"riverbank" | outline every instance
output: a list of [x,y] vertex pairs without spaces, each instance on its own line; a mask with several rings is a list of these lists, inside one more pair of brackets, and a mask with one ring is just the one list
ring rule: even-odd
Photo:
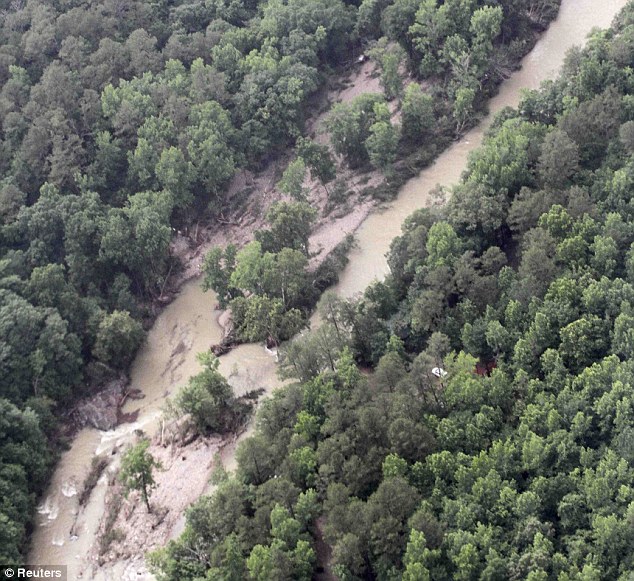
[[[265,215],[273,203],[292,200],[277,188],[277,184],[291,159],[290,151],[270,163],[261,172],[241,171],[231,180],[226,192],[226,210],[206,223],[197,223],[175,236],[170,247],[171,255],[181,263],[177,273],[167,285],[163,302],[176,294],[185,282],[201,275],[205,255],[212,247],[233,244],[239,248],[254,240],[255,232],[267,226]],[[307,174],[303,184],[308,203],[319,212],[310,240],[312,258],[311,268],[317,268],[347,235],[353,233],[376,204],[374,200],[364,194],[364,190],[379,185],[383,179],[379,171],[367,168],[360,170],[350,170],[341,158],[336,160],[337,181],[346,193],[345,198],[335,202],[320,182]],[[367,59],[363,64],[356,65],[339,77],[316,98],[318,112],[306,122],[307,133],[322,143],[328,143],[329,139],[324,124],[333,103],[348,103],[361,93],[383,93],[378,77],[377,64]]]
[[122,497],[122,488],[113,475],[109,480],[105,502],[105,516],[102,520],[98,534],[98,540],[88,556],[89,568],[108,568],[120,561],[140,561],[146,553],[165,544],[168,540],[180,532],[177,528],[186,509],[207,490],[212,473],[221,462],[222,452],[239,438],[240,433],[228,437],[196,438],[185,445],[161,443],[161,432],[153,438],[148,452],[162,464],[162,469],[154,472],[155,485],[151,497],[152,512],[149,513],[137,494],[133,492],[127,500]]

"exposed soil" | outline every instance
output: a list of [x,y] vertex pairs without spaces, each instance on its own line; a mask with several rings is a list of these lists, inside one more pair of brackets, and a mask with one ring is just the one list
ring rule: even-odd
[[151,513],[149,513],[139,494],[135,492],[122,502],[120,507],[116,506],[122,493],[121,486],[113,475],[116,467],[111,467],[109,484],[106,500],[106,513],[100,527],[99,536],[102,541],[105,531],[108,511],[113,510],[118,512],[111,527],[111,539],[105,552],[100,551],[100,542],[96,543],[88,557],[88,566],[83,576],[90,579],[100,568],[103,572],[119,568],[124,562],[126,570],[142,575],[146,570],[143,556],[148,552],[165,545],[167,541],[181,533],[184,522],[183,516],[187,508],[207,491],[211,475],[221,459],[223,449],[231,447],[239,435],[224,437],[198,438],[183,446],[161,444],[161,433],[153,439],[149,451],[162,465],[163,469],[154,473],[156,485],[150,496]]
[[285,199],[275,186],[289,160],[285,159],[271,163],[265,170],[256,174],[247,170],[240,171],[231,181],[224,196],[227,208],[232,208],[208,223],[196,223],[183,232],[177,233],[171,244],[170,250],[173,257],[177,258],[182,266],[181,271],[169,283],[170,292],[175,293],[184,282],[201,274],[203,261],[206,254],[212,247],[233,244],[239,247],[243,246],[254,239],[255,232],[265,226],[265,216],[268,209],[274,202]]
[[[224,196],[228,210],[211,222],[203,224],[197,223],[183,232],[178,232],[171,243],[171,254],[182,264],[182,269],[169,283],[164,300],[169,300],[168,295],[174,295],[185,281],[201,275],[204,257],[211,247],[232,244],[241,247],[253,240],[256,231],[266,227],[265,215],[272,204],[289,198],[280,192],[276,186],[284,170],[292,158],[290,150],[259,173],[243,170],[233,178]],[[313,255],[310,265],[311,269],[317,268],[346,236],[353,233],[377,204],[375,200],[363,195],[363,189],[379,186],[385,178],[379,171],[362,172],[350,170],[341,158],[335,156],[337,167],[337,180],[346,186],[341,200],[331,200],[333,184],[328,184],[329,193],[320,182],[311,179],[308,171],[304,185],[309,203],[319,211],[319,216],[310,240],[310,247]],[[368,59],[362,64],[356,65],[334,83],[333,88],[324,90],[317,100],[321,103],[315,108],[320,112],[306,122],[307,133],[320,143],[329,144],[329,136],[324,124],[332,104],[339,102],[350,102],[362,93],[383,93],[375,63]],[[393,101],[391,108],[395,120],[400,116]]]
[[332,547],[324,540],[323,529],[326,523],[326,519],[322,516],[317,519],[315,523],[315,529],[314,533],[315,539],[316,563],[316,572],[314,576],[315,581],[337,581],[337,578],[331,568],[332,551]]

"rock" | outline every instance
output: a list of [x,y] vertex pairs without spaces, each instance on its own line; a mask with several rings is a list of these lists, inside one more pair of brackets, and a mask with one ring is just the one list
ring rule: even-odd
[[231,308],[227,308],[218,316],[217,321],[219,325],[223,330],[224,334],[223,339],[230,337],[233,333],[234,327]]
[[117,426],[119,417],[119,407],[125,391],[126,383],[125,378],[120,378],[108,383],[104,388],[94,395],[84,400],[80,401],[70,415],[71,420],[77,429],[89,426],[105,431],[110,430]]
[[140,389],[136,388],[126,392],[126,394],[129,399],[138,400],[144,399],[146,396]]

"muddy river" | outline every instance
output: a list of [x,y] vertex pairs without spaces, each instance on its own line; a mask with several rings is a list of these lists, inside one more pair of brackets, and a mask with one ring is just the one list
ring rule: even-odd
[[[216,300],[214,293],[203,293],[197,280],[184,285],[178,297],[158,318],[134,363],[131,372],[131,385],[146,394],[144,399],[127,403],[124,412],[139,411],[137,421],[108,432],[86,429],[80,432],[68,451],[64,453],[39,507],[29,564],[64,564],[68,566],[68,579],[152,579],[144,570],[123,564],[94,575],[86,569],[85,557],[93,543],[104,505],[106,482],[105,475],[93,491],[87,506],[79,510],[77,493],[95,454],[115,454],[132,439],[134,430],[142,429],[151,435],[155,431],[164,401],[200,369],[194,356],[220,340],[221,332],[213,310]],[[524,60],[522,68],[503,83],[497,96],[490,101],[490,114],[475,128],[439,156],[435,163],[405,185],[394,202],[369,216],[356,233],[357,246],[350,252],[350,260],[335,290],[342,296],[350,296],[361,291],[375,279],[382,279],[388,270],[385,255],[393,238],[399,234],[401,224],[408,215],[429,202],[429,192],[438,184],[449,186],[458,181],[471,151],[478,147],[495,114],[504,107],[518,105],[522,88],[537,88],[544,79],[554,78],[569,47],[582,44],[592,27],[607,27],[620,9],[626,4],[626,0],[563,0],[559,16]],[[221,369],[238,393],[264,386],[268,392],[279,386],[274,359],[261,345],[243,345],[221,359]]]

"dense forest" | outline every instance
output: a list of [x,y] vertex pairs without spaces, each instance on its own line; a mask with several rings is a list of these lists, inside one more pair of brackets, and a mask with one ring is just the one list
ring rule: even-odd
[[[326,185],[336,177],[334,160],[355,167],[377,167],[388,175],[398,157],[423,145],[433,151],[471,122],[490,92],[532,45],[537,34],[557,12],[559,0],[365,0],[361,2],[334,0],[4,0],[0,1],[0,408],[0,562],[18,562],[24,554],[35,501],[45,484],[54,459],[58,415],[80,395],[126,369],[143,339],[148,306],[159,296],[174,260],[168,252],[172,231],[203,215],[212,216],[223,211],[225,186],[242,169],[256,170],[294,147],[297,157],[284,175],[279,187],[297,202],[271,211],[271,234],[263,234],[249,256],[278,266],[278,273],[301,268],[308,250],[303,238],[274,239],[299,212],[309,226],[300,179],[308,170]],[[304,133],[304,122],[320,89],[367,48],[379,64],[385,96],[363,96],[354,104],[333,109],[331,148],[320,146]],[[288,337],[302,324],[315,293],[306,301],[300,285],[292,292],[273,281],[261,301],[235,304],[236,312],[244,312],[242,338]],[[228,284],[226,300],[240,299],[232,281],[249,291],[254,276],[243,269],[243,277],[225,272],[215,278]],[[404,130],[392,123],[385,102],[396,99],[403,113]],[[430,86],[428,94],[416,82],[403,90],[403,70]],[[259,321],[258,307],[273,323],[253,329],[248,320]]]
[[[526,94],[518,109],[501,113],[446,205],[418,211],[407,220],[389,252],[390,275],[352,302],[326,293],[319,304],[323,325],[287,345],[283,373],[296,380],[264,402],[258,414],[256,433],[239,447],[237,474],[223,477],[216,492],[191,507],[184,535],[151,557],[160,580],[307,579],[327,565],[339,579],[468,580],[626,580],[634,575],[634,211],[631,194],[634,183],[634,4],[629,4],[609,31],[594,32],[585,49],[569,52],[560,78]],[[317,550],[321,538],[333,548],[328,564]]]

